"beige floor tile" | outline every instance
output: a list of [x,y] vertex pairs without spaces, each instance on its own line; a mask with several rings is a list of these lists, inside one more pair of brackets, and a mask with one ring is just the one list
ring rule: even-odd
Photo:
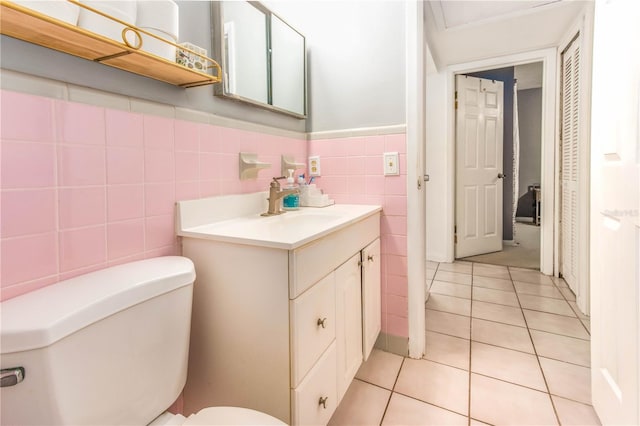
[[351,384],[329,422],[329,425],[365,425],[380,424],[388,401],[391,395],[390,391],[361,381],[356,379]]
[[397,393],[393,393],[383,420],[382,425],[449,425],[466,426],[468,421],[466,417],[441,408]]
[[407,358],[403,364],[394,391],[452,411],[466,416],[468,412],[469,375],[467,371],[425,360],[416,360]]
[[580,319],[581,322],[586,329],[589,334],[591,332],[590,327],[590,320],[588,319]]
[[514,281],[515,290],[519,294],[526,294],[552,298],[564,300],[561,292],[554,286],[550,286]]
[[510,279],[510,276],[507,267],[495,265],[480,264],[476,263],[473,268],[473,275],[493,278],[506,279]]
[[472,275],[468,274],[437,269],[439,270],[436,273],[435,279],[439,281],[451,282],[452,283],[467,285],[471,285],[471,279]]
[[521,309],[513,307],[478,301],[472,301],[472,317],[524,327],[525,324]]
[[470,339],[470,319],[469,317],[443,312],[426,309],[425,317],[426,329],[428,331],[432,331],[466,339]]
[[437,271],[445,271],[456,272],[466,274],[472,274],[472,263],[470,262],[457,261],[452,263],[440,263]]
[[523,309],[524,314],[529,328],[532,329],[573,337],[584,339],[588,339],[591,338],[578,318],[572,318],[560,315]]
[[576,301],[576,297],[574,293],[568,288],[562,287],[558,289],[563,294],[567,301],[571,301],[575,302]]
[[435,277],[436,270],[434,269],[427,268],[426,271],[426,279],[431,280]]
[[481,422],[477,420],[473,419],[470,419],[470,421],[469,425],[472,426],[490,426],[487,423]]
[[426,263],[426,267],[430,269],[434,269],[435,270],[439,266],[439,262],[427,261]]
[[515,292],[504,291],[479,287],[474,286],[472,292],[472,300],[476,301],[481,301],[516,307],[520,306],[517,298]]
[[471,298],[471,286],[451,283],[442,281],[434,280],[431,287],[431,292],[441,294],[457,297],[469,299]]
[[582,320],[583,319],[588,319],[590,318],[582,313],[582,312],[575,301],[569,301],[568,303],[572,308],[577,317]]
[[431,293],[425,307],[429,309],[446,312],[453,313],[460,315],[470,316],[471,308],[471,300],[457,297],[434,293]]
[[512,283],[510,279],[506,279],[491,277],[480,276],[474,274],[473,279],[473,286],[505,291],[509,291],[513,292],[514,288]]
[[534,330],[530,331],[536,349],[536,353],[541,356],[588,367],[590,366],[590,341]]
[[550,277],[543,274],[537,271],[518,270],[514,270],[510,268],[511,279],[514,281],[518,281],[543,285],[553,285],[553,282]]
[[560,287],[564,287],[568,288],[568,286],[566,282],[563,278],[551,276],[552,277],[550,277],[554,284],[560,288]]
[[396,380],[404,357],[377,349],[373,349],[367,361],[363,363],[356,374],[356,378],[364,381],[387,389],[392,390]]
[[542,357],[538,357],[551,394],[581,402],[591,405],[590,368],[580,366],[550,359]]
[[563,426],[599,426],[601,423],[596,413],[591,405],[584,404],[555,396],[551,396],[556,409],[560,421]]
[[527,328],[493,322],[475,318],[472,318],[471,328],[472,326],[471,336],[472,340],[497,346],[529,353],[535,353]]
[[491,424],[527,425],[552,425],[557,423],[549,394],[475,374],[471,374],[471,393],[470,416],[481,421]]
[[433,361],[459,368],[469,370],[470,342],[468,339],[464,339],[430,331],[426,331],[425,353],[423,358]]
[[569,305],[565,300],[556,299],[525,294],[521,294],[519,297],[520,303],[523,309],[527,309],[557,314],[575,318],[575,314]]
[[523,386],[546,392],[546,386],[537,359],[535,355],[498,347],[476,342],[472,342],[471,353],[471,372],[480,374]]

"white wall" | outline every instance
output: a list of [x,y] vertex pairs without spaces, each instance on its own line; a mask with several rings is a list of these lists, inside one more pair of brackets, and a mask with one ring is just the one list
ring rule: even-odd
[[426,160],[425,173],[430,176],[430,180],[426,184],[426,254],[427,260],[441,262],[453,260],[446,254],[447,247],[446,240],[452,232],[447,228],[452,226],[445,207],[446,201],[451,195],[453,188],[447,172],[447,145],[448,141],[446,101],[447,91],[447,75],[445,71],[437,72],[429,51],[427,47],[427,55],[429,59],[426,78],[426,148],[425,152]]
[[307,130],[313,132],[340,130],[406,124],[405,103],[405,82],[406,78],[405,51],[405,1],[326,1],[310,0],[293,2],[274,1],[264,2],[267,6],[286,20],[290,20],[306,37],[308,51],[309,79],[308,89],[309,101],[309,114]]

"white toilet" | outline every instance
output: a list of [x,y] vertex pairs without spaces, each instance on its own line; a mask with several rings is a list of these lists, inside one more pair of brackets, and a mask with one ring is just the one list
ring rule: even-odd
[[144,260],[105,269],[55,284],[1,303],[0,308],[0,325],[1,411],[0,424],[7,425],[241,425],[284,425],[280,420],[261,412],[239,407],[210,407],[188,417],[165,412],[181,393],[186,381],[193,286],[195,275],[193,263],[187,258],[172,256]]

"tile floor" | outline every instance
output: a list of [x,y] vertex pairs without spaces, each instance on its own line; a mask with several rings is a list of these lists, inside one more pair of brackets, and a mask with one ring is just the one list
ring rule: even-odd
[[589,319],[578,311],[574,296],[563,280],[549,277],[532,270],[476,263],[457,262],[448,264],[429,263],[427,272],[432,287],[426,307],[426,352],[423,359],[416,360],[377,350],[361,368],[330,422],[334,425],[445,425],[519,424],[542,425],[592,425],[600,423],[590,403],[590,350]]

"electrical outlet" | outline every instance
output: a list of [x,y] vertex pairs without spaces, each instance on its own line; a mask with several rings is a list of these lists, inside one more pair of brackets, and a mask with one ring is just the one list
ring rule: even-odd
[[385,176],[392,175],[399,175],[399,159],[398,152],[387,152],[383,154],[384,166],[383,170]]
[[308,157],[308,172],[309,176],[321,176],[321,172],[320,157],[318,156],[312,156]]

